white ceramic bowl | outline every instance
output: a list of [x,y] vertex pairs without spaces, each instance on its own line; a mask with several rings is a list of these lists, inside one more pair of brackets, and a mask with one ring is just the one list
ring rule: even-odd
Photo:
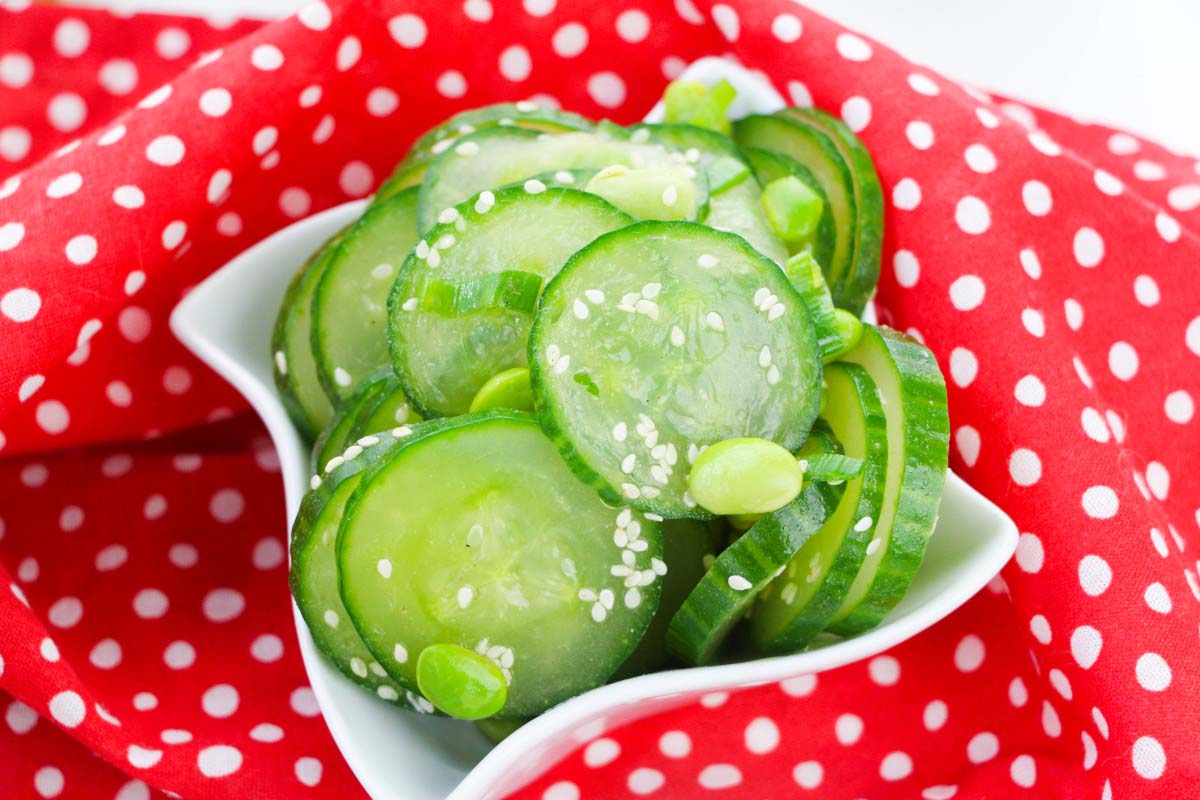
[[[645,675],[599,688],[554,707],[493,748],[466,722],[410,714],[381,701],[346,680],[318,654],[298,610],[293,609],[301,651],[312,687],[333,736],[350,766],[373,800],[498,800],[539,776],[578,745],[617,726],[693,701],[701,694],[747,687],[834,668],[878,654],[941,620],[982,588],[1012,556],[1019,532],[1005,513],[950,473],[942,502],[940,519],[910,591],[880,627],[853,639],[832,642],[800,654]],[[320,244],[363,212],[365,200],[342,205],[298,222],[255,245],[196,287],[176,308],[171,319],[172,330],[188,348],[236,387],[263,419],[279,452],[289,520],[293,519],[308,484],[307,448],[287,416],[273,388],[269,344],[273,314],[294,271]],[[784,101],[765,80],[727,61],[711,58],[694,63],[685,75],[710,84],[724,77],[739,89],[733,115],[775,111]],[[661,111],[657,106],[647,118],[654,120]]]

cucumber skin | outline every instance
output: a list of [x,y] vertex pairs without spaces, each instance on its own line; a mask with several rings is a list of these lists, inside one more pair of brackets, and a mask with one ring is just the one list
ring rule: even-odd
[[[791,558],[817,530],[834,509],[841,492],[824,484],[808,484],[794,501],[760,520],[721,553],[672,619],[668,629],[668,647],[673,654],[692,664],[703,665],[711,662],[734,627],[755,600],[758,594],[787,564]],[[740,591],[731,588],[727,580],[736,574],[751,582],[750,588]]]
[[767,653],[776,654],[799,651],[824,630],[841,605],[852,585],[865,556],[866,549],[875,533],[873,526],[862,532],[854,530],[854,523],[867,514],[877,515],[883,492],[887,469],[887,444],[886,419],[878,389],[866,370],[858,365],[840,363],[827,366],[828,371],[842,370],[855,385],[862,400],[866,444],[869,449],[872,443],[882,441],[882,453],[868,451],[864,460],[863,471],[859,478],[863,487],[876,487],[874,499],[860,490],[855,512],[849,520],[850,524],[839,547],[818,588],[802,609],[787,626],[768,642],[754,636],[755,646]]
[[[872,157],[861,141],[843,121],[819,109],[792,107],[776,113],[812,125],[834,138],[851,169],[857,207],[853,269],[853,276],[847,283],[846,296],[861,300],[863,307],[874,293],[879,280],[884,222],[884,202],[882,189]],[[856,306],[843,306],[860,316],[862,311]]]
[[922,561],[927,543],[936,523],[948,465],[949,429],[945,380],[932,353],[913,338],[889,328],[864,325],[863,340],[843,360],[853,363],[865,347],[883,346],[906,380],[903,386],[904,432],[904,472],[888,547],[869,591],[860,604],[829,630],[843,636],[855,635],[878,625],[900,600],[908,589]]
[[336,409],[334,417],[318,437],[313,446],[310,459],[310,466],[313,473],[320,474],[323,470],[325,464],[336,455],[340,455],[350,443],[359,416],[379,398],[386,387],[389,375],[382,373],[377,373],[360,382],[357,392]]

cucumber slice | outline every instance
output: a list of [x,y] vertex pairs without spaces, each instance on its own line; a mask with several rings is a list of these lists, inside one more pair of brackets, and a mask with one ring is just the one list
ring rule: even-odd
[[663,559],[667,566],[667,572],[663,579],[659,606],[639,645],[613,677],[614,681],[652,672],[662,667],[669,657],[667,646],[667,631],[671,620],[703,576],[722,548],[725,534],[724,525],[718,520],[667,520],[662,523],[664,546]]
[[820,265],[810,253],[802,252],[790,257],[785,264],[785,271],[792,284],[799,293],[814,324],[823,359],[827,361],[844,350],[833,299],[824,278]]
[[348,504],[338,536],[338,569],[344,606],[370,650],[399,684],[413,686],[417,659],[424,648],[435,643],[457,644],[496,660],[510,682],[500,718],[527,717],[604,682],[632,652],[657,608],[663,568],[661,527],[631,511],[610,508],[573,476],[530,414],[492,410],[444,421],[437,433],[405,441],[365,474]]
[[808,188],[821,197],[824,204],[815,237],[809,244],[797,249],[789,249],[788,253],[811,252],[819,264],[829,264],[833,258],[837,240],[836,222],[826,193],[821,183],[808,168],[794,159],[773,151],[749,147],[742,150],[753,168],[758,180],[763,186],[781,178],[794,177],[802,181]]
[[469,410],[473,412],[497,408],[504,408],[521,411],[534,411],[534,405],[528,368],[519,367],[502,371],[488,379],[473,398]]
[[874,533],[874,521],[880,519],[886,482],[888,457],[887,423],[879,391],[867,371],[858,365],[834,364],[827,367],[824,375],[831,400],[824,417],[845,449],[846,455],[827,453],[808,456],[810,465],[820,458],[860,458],[861,474],[847,481],[838,507],[817,533],[802,546],[788,564],[786,570],[760,593],[749,627],[752,642],[758,649],[773,653],[799,651],[824,629],[843,603],[861,567]]
[[345,229],[328,241],[302,266],[288,286],[273,328],[271,342],[274,382],[282,402],[292,421],[304,436],[310,440],[326,427],[333,414],[333,406],[321,386],[311,348],[311,308],[314,291],[342,235]]
[[863,366],[879,388],[887,423],[888,457],[886,488],[868,554],[846,598],[832,619],[831,632],[849,636],[877,625],[903,596],[918,568],[937,517],[947,466],[949,435],[945,381],[931,352],[909,336],[887,328],[865,325],[860,343],[844,357],[845,362]]
[[820,484],[810,484],[788,505],[768,515],[756,523],[721,553],[669,623],[667,643],[672,653],[692,664],[703,665],[712,661],[737,622],[743,617],[761,590],[784,570],[789,561],[830,515],[836,504],[828,488]]
[[398,382],[387,372],[379,371],[361,384],[356,394],[339,407],[334,418],[317,439],[314,444],[311,456],[311,466],[314,473],[324,472],[324,466],[334,457],[340,455],[347,446],[356,438],[360,420],[382,400],[384,396],[398,387]]
[[518,185],[493,192],[488,190],[442,217],[448,221],[433,228],[404,263],[389,298],[389,334],[393,364],[411,404],[425,416],[452,416],[466,412],[479,389],[498,371],[524,366],[532,314],[505,308],[490,308],[462,318],[450,318],[422,310],[418,294],[430,280],[458,283],[477,280],[518,265],[522,271],[550,279],[571,254],[602,233],[625,226],[633,220],[597,196],[567,188],[548,188],[535,194]]
[[378,395],[374,403],[368,404],[357,417],[350,438],[354,439],[398,426],[412,424],[421,421],[421,416],[411,409],[399,381],[393,377],[387,384],[387,389]]
[[346,502],[356,488],[364,470],[385,456],[401,437],[389,431],[363,438],[349,459],[344,459],[331,470],[314,478],[314,487],[304,497],[291,533],[291,562],[289,582],[298,607],[320,652],[351,680],[387,700],[411,709],[428,711],[432,708],[406,686],[391,679],[365,645],[351,622],[339,596],[335,549],[337,533]]
[[[731,161],[746,168],[750,166],[733,140],[714,131],[687,124],[654,124],[639,126],[650,131],[653,137],[684,153],[685,159],[694,158],[707,173],[709,180],[709,205],[707,215],[701,219],[707,226],[741,235],[752,247],[781,265],[787,258],[787,250],[783,242],[774,234],[760,201],[761,187],[747,172],[742,180],[733,180],[727,164]],[[722,171],[727,177],[721,178]]]
[[387,298],[398,269],[417,241],[415,222],[416,189],[408,189],[382,204],[372,206],[344,236],[322,276],[314,294],[312,308],[312,348],[322,386],[336,404],[353,395],[357,384],[377,369],[388,364],[387,332]]
[[[871,155],[850,128],[838,118],[818,109],[793,107],[782,110],[779,114],[808,126],[827,135],[833,141],[844,161],[850,167],[856,208],[856,216],[851,271],[846,279],[842,298],[861,298],[863,307],[874,292],[879,280],[884,218],[884,204],[882,190]],[[861,315],[861,308],[856,304],[842,303],[838,305]]]
[[764,437],[795,451],[807,435],[819,408],[821,359],[812,325],[800,299],[780,269],[737,236],[687,222],[643,222],[603,236],[574,255],[543,292],[530,338],[530,365],[535,400],[542,423],[574,470],[612,503],[629,502],[637,508],[670,518],[710,516],[686,494],[688,465],[701,446],[736,437]]
[[[455,206],[482,191],[530,180],[538,187],[546,184],[533,177],[542,173],[580,169],[601,169],[613,165],[640,168],[676,168],[680,162],[662,145],[648,141],[649,135],[628,134],[615,126],[618,137],[609,131],[544,134],[506,126],[489,128],[462,138],[432,161],[421,189],[418,220],[421,231],[432,227],[443,210]],[[707,184],[700,171],[696,171],[694,194],[698,209],[707,207]]]
[[545,107],[526,101],[514,103],[501,103],[463,111],[430,130],[415,141],[406,156],[397,166],[392,175],[378,190],[376,202],[380,202],[405,187],[419,184],[430,161],[437,155],[452,146],[457,139],[479,130],[496,126],[513,126],[539,132],[558,132],[572,130],[589,131],[595,126],[592,121],[578,114]]

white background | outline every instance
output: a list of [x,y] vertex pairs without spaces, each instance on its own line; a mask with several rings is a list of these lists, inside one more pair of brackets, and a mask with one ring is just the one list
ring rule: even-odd
[[[896,49],[909,58],[951,77],[1081,118],[1125,128],[1193,156],[1200,156],[1200,0],[808,0],[807,5]],[[200,14],[226,19],[238,15],[268,18],[299,9],[304,0],[74,0],[79,4]]]

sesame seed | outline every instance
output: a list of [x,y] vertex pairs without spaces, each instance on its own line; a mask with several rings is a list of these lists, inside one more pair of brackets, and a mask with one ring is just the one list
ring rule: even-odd
[[873,523],[872,517],[866,516],[857,521],[853,529],[858,532],[863,532],[869,529]]
[[662,287],[661,283],[651,282],[644,285],[641,291],[642,297],[652,300],[660,294]]
[[604,621],[607,615],[607,613],[604,607],[598,604],[594,604],[591,609],[591,615],[594,621],[598,623]]
[[382,699],[389,701],[395,701],[399,699],[399,694],[393,687],[385,685],[380,685],[376,691],[378,696]]
[[622,164],[613,164],[601,169],[593,178],[593,180],[623,175],[629,173],[629,168]]
[[635,520],[631,520],[627,526],[628,534],[629,532],[630,539],[635,539],[639,537],[641,530],[641,523]]
[[674,206],[678,200],[678,191],[672,183],[663,190],[661,198],[663,205],[669,208]]
[[724,322],[722,316],[718,313],[714,311],[709,311],[705,318],[706,324],[715,331],[722,332],[725,330]]
[[655,486],[641,486],[641,494],[648,499],[655,499],[661,495],[661,491]]
[[408,420],[410,409],[408,403],[403,403],[395,410],[394,416],[395,422],[402,423]]
[[879,550],[882,545],[882,540],[878,538],[874,538],[868,545],[866,549],[866,555],[872,555]]
[[437,220],[440,224],[448,224],[452,223],[459,218],[459,213],[456,208],[451,207],[445,209],[438,215]]
[[564,184],[574,184],[575,180],[575,177],[570,171],[563,170],[555,172],[554,177],[557,182]]
[[612,438],[619,443],[624,442],[627,436],[627,426],[625,422],[619,422],[612,428]]
[[410,297],[401,304],[402,311],[412,311],[416,309],[418,305],[418,301],[416,297]]
[[583,588],[578,591],[578,598],[585,602],[594,602],[597,598],[595,591],[587,588]]
[[555,344],[551,344],[547,346],[545,353],[547,363],[552,366],[556,364],[561,355],[561,349]]
[[461,124],[458,129],[458,135],[468,135],[471,133],[475,132],[476,128],[472,125],[468,124]]
[[687,451],[687,455],[688,463],[694,463],[700,453],[700,449],[693,443],[689,443]]
[[657,557],[652,557],[651,562],[651,567],[654,574],[661,576],[667,574],[668,568],[667,564],[662,560]]
[[569,558],[563,558],[560,563],[560,567],[563,573],[566,577],[574,579],[577,576],[575,562]]
[[554,366],[552,369],[553,373],[561,375],[570,367],[570,355],[563,355]]
[[767,316],[769,321],[774,321],[783,315],[787,308],[781,303],[777,303],[768,310]]
[[641,491],[636,485],[629,483],[622,483],[621,488],[622,496],[628,499],[636,499],[641,496]]
[[402,664],[407,662],[408,658],[408,652],[404,645],[400,643],[396,643],[393,650],[393,657],[396,662]]
[[755,293],[753,297],[753,302],[756,307],[760,305],[763,301],[770,293],[769,289],[765,287],[760,287]]
[[477,155],[480,150],[479,146],[476,142],[470,141],[463,142],[455,147],[455,152],[459,155],[465,157],[471,157]]
[[363,452],[362,446],[356,444],[349,446],[343,454],[343,458],[347,461],[353,460]]
[[670,340],[672,344],[677,347],[683,346],[686,340],[684,333],[678,325],[672,327],[670,334]]
[[636,467],[636,454],[629,454],[621,461],[621,471],[625,474],[630,474]]
[[393,264],[387,263],[381,263],[373,268],[371,272],[372,276],[376,278],[382,279],[390,276],[394,270]]
[[641,426],[645,426],[647,430],[652,430],[656,428],[656,424],[652,418],[642,412],[638,414],[640,424],[639,427],[639,433]]
[[334,375],[335,381],[339,386],[346,387],[350,385],[352,381],[350,374],[344,369],[338,366],[334,371]]
[[380,439],[374,435],[366,435],[357,440],[358,445],[365,448],[373,446],[379,443]]
[[692,147],[686,150],[684,154],[686,162],[695,163],[699,161],[701,155],[699,149]]
[[634,307],[637,313],[644,314],[657,322],[659,315],[659,308],[657,304],[650,300],[644,299],[638,299]]
[[393,436],[399,438],[407,436],[411,434],[413,430],[408,426],[405,425],[394,428],[391,432]]
[[469,529],[466,539],[466,543],[468,547],[478,547],[482,545],[484,534],[483,526],[477,523]]
[[[623,528],[616,528],[613,533],[613,541],[616,546],[622,548],[626,547],[629,542],[628,532]],[[622,569],[628,570],[628,567],[621,566]],[[617,567],[613,567],[613,571],[617,569]],[[613,572],[614,575],[619,573]]]
[[690,494],[690,491],[685,491],[682,497],[683,502],[686,507],[691,508],[695,508],[697,504]]
[[276,351],[274,355],[275,363],[277,369],[281,375],[287,375],[287,361],[285,353],[281,351]]
[[321,484],[321,479],[319,475],[313,475],[310,481],[310,489],[315,491]]
[[419,243],[415,246],[414,253],[418,259],[426,259],[429,253],[429,244],[423,239],[418,242]]
[[730,575],[727,582],[731,589],[738,591],[744,591],[752,588],[751,582],[741,575]]
[[378,662],[372,661],[369,666],[371,672],[377,676],[382,677],[386,677],[386,672],[382,666]]
[[669,477],[664,469],[658,465],[653,465],[650,470],[652,479],[661,484],[666,485],[669,481]]
[[769,345],[764,345],[760,350],[758,354],[758,363],[760,367],[765,368],[771,365],[772,355]]
[[447,233],[439,238],[436,244],[436,249],[443,251],[447,250],[454,246],[457,240],[455,236],[452,234]]
[[523,113],[530,113],[538,110],[538,105],[530,101],[520,101],[515,104],[516,111]]
[[341,466],[345,461],[344,457],[339,455],[332,458],[326,463],[324,471],[328,473]]
[[482,191],[478,197],[474,205],[475,211],[480,214],[484,214],[491,210],[495,203],[495,197],[493,192],[489,191]]
[[658,435],[658,430],[652,430],[645,436],[644,443],[647,449],[652,449],[657,445]]
[[767,371],[766,378],[768,385],[773,385],[778,384],[781,378],[781,374],[777,366],[773,364],[771,364]]
[[512,668],[515,658],[515,656],[511,648],[505,648],[504,652],[500,655],[500,666],[505,669]]
[[441,260],[440,254],[436,248],[431,248],[426,261],[429,267],[434,268],[440,266]]
[[719,259],[714,255],[705,253],[698,257],[697,262],[700,267],[706,269],[710,269],[717,266],[719,263]]
[[323,619],[327,626],[334,628],[338,627],[340,620],[338,615],[333,609],[327,609],[323,615]]
[[350,662],[351,671],[360,678],[366,678],[368,673],[366,664],[361,658],[353,657]]
[[435,155],[440,154],[451,147],[456,140],[456,137],[451,137],[442,140],[434,144],[431,149]]
[[789,582],[784,587],[780,595],[785,604],[792,604],[796,596],[799,587],[794,583]]
[[588,301],[594,304],[600,304],[605,302],[605,295],[603,291],[595,289],[585,290],[584,294]]
[[393,566],[390,560],[384,557],[377,562],[377,571],[384,579],[390,579],[393,570]]
[[629,525],[633,518],[631,510],[627,508],[620,511],[616,519],[616,524],[620,527],[625,527]]
[[530,194],[540,194],[546,190],[545,184],[539,180],[535,179],[529,179],[524,184],[524,190]]
[[604,589],[599,592],[598,598],[598,602],[607,609],[612,609],[615,602],[615,595],[611,589]]
[[634,143],[641,144],[647,142],[650,137],[650,131],[644,128],[640,128],[631,135],[630,140]]
[[630,589],[625,593],[624,602],[627,608],[632,609],[639,607],[641,600],[641,595],[639,590],[635,587]]
[[460,608],[464,609],[468,607],[474,598],[475,595],[475,591],[473,587],[469,585],[465,585],[458,590],[457,595],[457,602]]
[[673,443],[668,443],[666,447],[666,460],[669,465],[673,466],[677,463],[678,459],[677,451]]
[[651,457],[657,460],[661,460],[665,458],[667,448],[665,444],[657,444],[651,448]]
[[573,302],[572,310],[574,314],[578,319],[583,320],[587,318],[589,314],[589,310],[586,304],[577,297]]

